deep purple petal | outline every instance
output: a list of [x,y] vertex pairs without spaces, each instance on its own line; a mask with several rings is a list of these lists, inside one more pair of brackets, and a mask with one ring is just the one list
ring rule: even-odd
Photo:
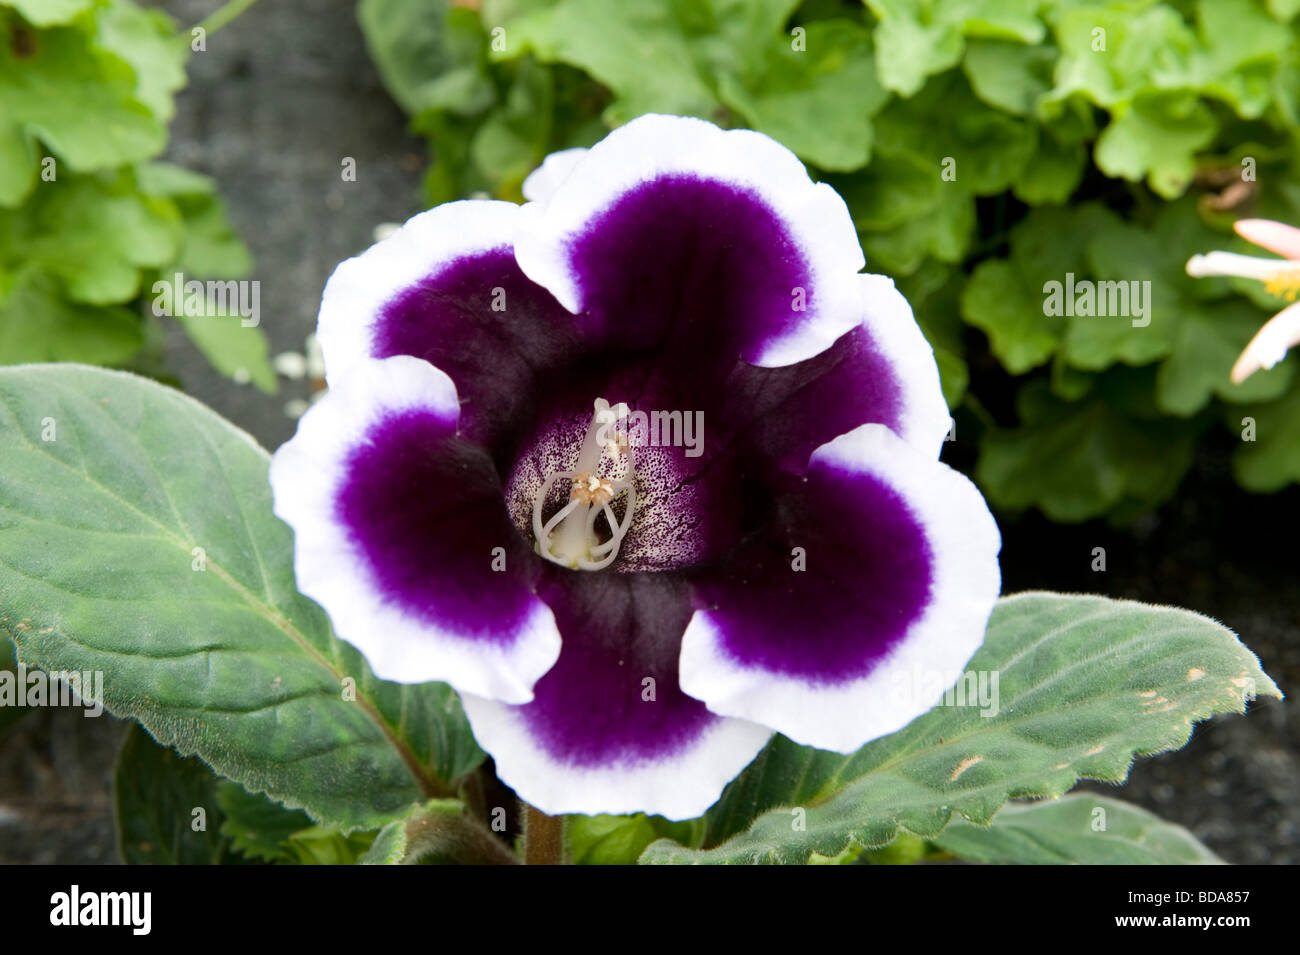
[[899,728],[933,705],[979,645],[1000,586],[998,530],[980,494],[964,476],[911,447],[882,425],[868,424],[835,439],[813,453],[806,478],[790,480],[787,492],[775,501],[770,520],[742,545],[719,573],[702,572],[697,582],[697,610],[683,638],[681,673],[683,689],[719,713],[763,723],[801,743],[846,752]]
[[463,690],[513,702],[531,700],[533,682],[556,661],[560,640],[552,613],[533,591],[540,562],[509,521],[495,467],[485,451],[457,436],[457,394],[447,375],[420,359],[399,356],[355,364],[303,418],[296,437],[277,451],[270,470],[276,513],[296,530],[295,565],[299,587],[328,610],[338,634],[361,649],[379,677],[402,682],[444,680]]
[[451,375],[464,406],[460,425],[463,436],[489,444],[497,443],[532,398],[540,378],[573,357],[575,350],[575,320],[546,290],[526,279],[513,259],[512,243],[521,207],[505,202],[471,200],[445,204],[413,217],[397,231],[362,254],[340,264],[326,285],[317,327],[328,379],[332,385],[356,362],[405,354],[425,359]]
[[666,359],[672,356],[697,362],[702,351],[722,370],[737,358],[761,365],[789,364],[818,353],[859,321],[855,275],[864,263],[846,205],[828,185],[812,183],[798,158],[770,138],[747,130],[724,131],[702,120],[647,114],[618,129],[579,158],[548,198],[525,209],[514,247],[524,272],[549,290],[613,348],[653,349]]
[[819,462],[808,469],[807,480],[775,501],[771,520],[732,555],[721,578],[701,584],[701,601],[714,607],[727,624],[719,629],[723,648],[740,666],[758,668],[823,684],[840,684],[865,677],[901,641],[929,604],[933,585],[933,555],[920,519],[897,489],[875,474],[851,472]]
[[411,355],[428,361],[451,376],[462,402],[461,430],[468,439],[490,443],[506,434],[527,412],[541,385],[579,352],[574,319],[545,290],[528,280],[519,269],[509,246],[457,259],[394,296],[382,309],[373,328],[373,356]]
[[435,410],[421,408],[389,412],[378,418],[352,447],[343,465],[343,478],[336,495],[336,515],[360,553],[379,593],[406,614],[469,638],[494,643],[512,641],[536,602],[531,589],[539,563],[510,523],[502,502],[501,485],[491,460],[483,449],[456,436],[455,422],[442,419]]
[[536,684],[533,702],[514,708],[466,697],[466,708],[479,743],[493,755],[499,775],[526,800],[548,812],[619,812],[640,810],[680,818],[700,814],[717,798],[725,784],[759,751],[771,732],[743,721],[719,718],[681,691],[677,676],[681,634],[691,613],[688,587],[672,575],[584,573],[554,568],[540,591],[554,612],[563,636],[563,650],[555,666]]

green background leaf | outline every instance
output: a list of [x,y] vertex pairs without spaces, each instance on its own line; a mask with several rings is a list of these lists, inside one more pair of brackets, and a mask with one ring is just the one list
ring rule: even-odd
[[228,864],[232,862],[230,840],[223,835],[223,817],[216,798],[218,779],[199,759],[182,757],[173,749],[157,744],[141,726],[132,725],[126,734],[115,771],[114,804],[120,856],[127,864],[202,865]]

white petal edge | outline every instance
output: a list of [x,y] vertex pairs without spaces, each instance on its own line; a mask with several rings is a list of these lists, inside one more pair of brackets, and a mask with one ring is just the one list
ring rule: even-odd
[[1288,306],[1271,318],[1253,337],[1236,361],[1231,371],[1231,380],[1238,385],[1257,371],[1274,367],[1283,360],[1290,349],[1300,343],[1300,301]]
[[326,283],[318,316],[317,335],[323,355],[327,382],[332,385],[356,362],[373,357],[373,328],[382,310],[398,293],[433,275],[460,257],[511,246],[521,207],[509,202],[490,200],[465,200],[447,203],[418,214],[364,252],[339,264]]
[[900,402],[904,411],[897,430],[902,438],[914,447],[932,457],[938,457],[951,427],[951,418],[943,392],[934,351],[915,319],[911,306],[889,276],[866,274],[859,277],[865,317],[864,322],[870,337],[893,367],[901,390]]
[[333,514],[346,456],[384,412],[425,408],[454,423],[460,411],[452,379],[430,363],[406,355],[358,363],[302,417],[296,435],[274,454],[269,472],[276,514],[295,531],[294,564],[298,588],[327,610],[338,636],[360,650],[379,678],[402,683],[444,681],[461,690],[515,703],[530,702],[534,683],[555,663],[560,651],[560,636],[550,609],[539,599],[510,645],[479,644],[403,613],[372,587],[361,556]]
[[545,157],[541,165],[524,179],[521,190],[525,199],[531,201],[546,201],[571,173],[579,161],[589,151],[585,146],[553,152]]
[[746,767],[772,736],[770,729],[739,719],[716,719],[686,751],[670,754],[655,762],[594,768],[569,766],[553,759],[533,736],[518,708],[464,693],[461,700],[477,743],[494,758],[497,775],[525,801],[549,815],[646,812],[675,820],[694,818],[704,813],[718,799],[726,785]]
[[752,130],[724,130],[702,119],[646,114],[617,129],[576,160],[570,172],[547,199],[523,207],[516,243],[516,258],[525,275],[548,290],[568,310],[576,314],[584,308],[580,289],[568,259],[567,245],[618,199],[642,183],[670,174],[687,174],[749,190],[761,198],[787,227],[794,242],[808,260],[815,300],[794,332],[768,344],[752,363],[767,366],[789,365],[819,353],[856,325],[861,317],[856,275],[865,264],[852,219],[843,199],[827,184],[812,182],[798,157],[775,140]]
[[987,621],[1000,592],[1000,532],[980,493],[964,475],[918,452],[883,425],[868,423],[819,447],[811,457],[843,470],[876,475],[902,494],[925,530],[934,556],[932,600],[893,652],[865,678],[841,685],[820,685],[738,663],[725,652],[712,611],[697,610],[684,633],[680,661],[680,682],[685,693],[703,701],[714,713],[763,723],[799,743],[846,754],[877,738],[899,730],[937,704],[951,683],[983,642]]

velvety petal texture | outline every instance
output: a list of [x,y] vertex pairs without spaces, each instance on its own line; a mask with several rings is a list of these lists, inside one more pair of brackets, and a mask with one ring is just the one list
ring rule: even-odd
[[717,342],[742,359],[760,365],[788,364],[815,355],[860,321],[860,297],[855,274],[864,264],[850,215],[842,199],[828,185],[812,183],[797,156],[773,140],[750,130],[724,131],[704,120],[648,115],[616,130],[582,156],[544,201],[523,208],[515,255],[526,275],[549,290],[587,325],[622,346],[702,347],[702,341]]
[[746,721],[719,717],[681,690],[677,678],[680,638],[692,611],[686,583],[665,574],[587,574],[574,581],[572,572],[557,571],[542,592],[555,612],[565,646],[557,664],[536,684],[533,702],[516,707],[468,695],[463,702],[477,740],[493,755],[499,777],[549,814],[645,811],[676,819],[698,816],[716,800],[723,786],[751,761],[771,736],[771,730]]
[[361,649],[379,677],[400,682],[447,681],[462,689],[516,702],[531,700],[533,682],[554,664],[561,646],[552,611],[533,593],[538,561],[507,518],[496,471],[485,451],[455,435],[460,405],[449,377],[423,360],[402,356],[358,364],[304,415],[296,435],[275,454],[270,473],[275,513],[295,530],[295,568],[299,588],[327,608],[339,636]]
[[845,203],[773,139],[692,119],[651,115],[630,122],[593,147],[553,154],[523,183],[528,205],[466,200],[430,209],[336,271],[325,288],[318,327],[330,389],[272,460],[275,512],[295,529],[297,580],[385,680],[447,682],[459,690],[477,740],[494,758],[497,774],[525,800],[548,814],[649,812],[680,820],[703,813],[776,731],[804,744],[845,752],[900,728],[935,704],[979,645],[1000,586],[998,529],[974,485],[937,459],[950,423],[932,350],[890,278],[859,274],[864,262]]
[[[984,626],[1000,591],[999,532],[979,493],[963,475],[915,451],[883,425],[864,425],[815,451],[805,483],[779,500],[770,523],[738,549],[720,575],[698,587],[702,605],[687,628],[681,651],[681,680],[685,692],[706,702],[712,711],[764,723],[800,743],[845,752],[900,728],[932,707],[982,641]],[[929,688],[931,694],[906,692],[915,686]]]

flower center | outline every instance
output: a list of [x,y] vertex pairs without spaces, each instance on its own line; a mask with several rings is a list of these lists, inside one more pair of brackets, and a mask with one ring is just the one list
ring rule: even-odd
[[[533,501],[532,522],[537,552],[547,559],[572,569],[599,570],[613,562],[631,525],[636,501],[633,452],[624,435],[613,432],[615,422],[631,413],[624,402],[612,407],[604,398],[598,398],[574,470],[548,473]],[[555,485],[561,481],[568,481],[569,493],[567,503],[543,522],[543,511]],[[621,520],[616,517],[612,505],[626,491],[626,497]],[[606,471],[624,474],[620,477],[601,476],[602,467],[609,460],[613,466]],[[604,517],[604,527],[598,531],[597,521]]]
[[1270,294],[1288,301],[1295,301],[1300,292],[1300,269],[1290,269],[1279,273],[1265,282],[1266,291]]

